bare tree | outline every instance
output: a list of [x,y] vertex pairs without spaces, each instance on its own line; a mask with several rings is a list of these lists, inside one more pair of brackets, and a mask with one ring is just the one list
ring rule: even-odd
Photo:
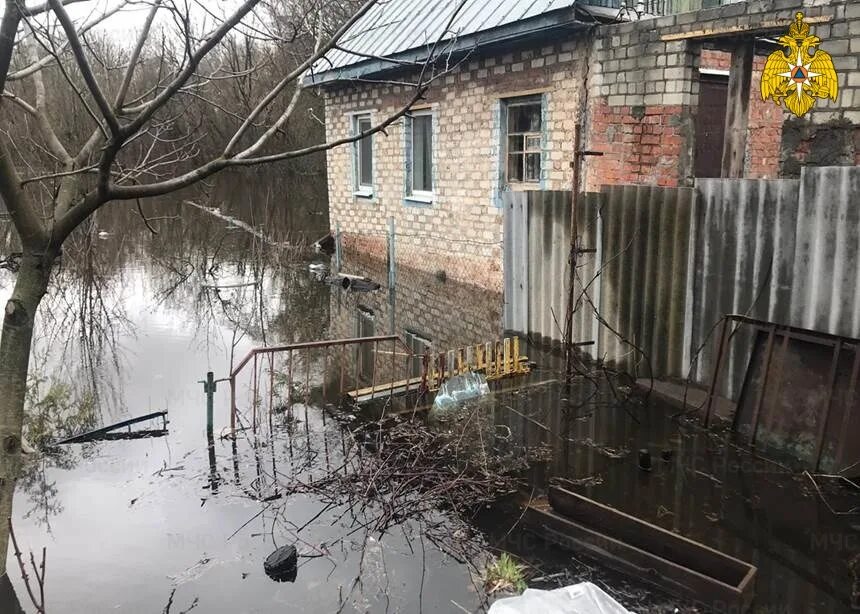
[[[403,116],[450,65],[439,40],[428,48],[427,61],[412,66],[411,85],[399,111],[384,117],[367,132],[327,142],[290,147],[286,138],[301,95],[300,77],[326,54],[373,7],[375,0],[366,1],[347,17],[331,14],[341,3],[324,0],[284,3],[293,10],[275,19],[271,11],[276,4],[252,0],[234,3],[232,12],[221,17],[211,11],[211,3],[199,0],[196,5],[170,0],[127,0],[108,10],[91,0],[46,0],[45,4],[27,5],[24,0],[6,0],[0,28],[0,196],[10,214],[22,251],[13,294],[5,307],[0,349],[0,521],[0,577],[5,571],[9,519],[20,458],[22,424],[28,368],[37,310],[48,288],[53,266],[69,236],[100,208],[111,202],[139,203],[141,199],[167,194],[193,185],[225,169],[259,165],[298,158],[343,145],[384,129]],[[274,85],[263,90],[251,83],[259,65],[251,47],[233,38],[239,35],[275,46],[291,41],[295,60]],[[217,152],[206,157],[199,146],[198,125],[189,119],[189,100],[205,103],[213,115],[233,118],[236,128],[223,135]],[[97,39],[95,28],[123,10],[146,10],[139,34],[129,49]],[[215,94],[232,83],[244,106],[240,114],[222,106]],[[21,138],[13,138],[12,113],[22,115],[29,130]],[[458,5],[445,29],[447,33],[463,3]],[[75,16],[89,5],[91,12],[81,19]],[[68,128],[71,113],[75,130]]]

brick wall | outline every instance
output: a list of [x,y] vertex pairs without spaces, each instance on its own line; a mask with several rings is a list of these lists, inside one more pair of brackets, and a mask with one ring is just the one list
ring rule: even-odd
[[[374,137],[374,198],[368,199],[354,196],[350,145],[328,151],[328,186],[332,224],[347,232],[346,243],[384,259],[387,218],[394,217],[398,237],[397,260],[429,272],[444,271],[448,278],[501,290],[502,217],[498,197],[500,154],[499,117],[500,99],[526,93],[540,93],[546,100],[543,189],[567,189],[583,84],[587,78],[588,102],[584,140],[585,148],[603,151],[606,155],[587,159],[585,185],[592,190],[606,183],[636,183],[669,186],[691,184],[700,68],[728,69],[728,54],[712,49],[714,39],[765,27],[783,32],[799,9],[813,22],[813,32],[824,39],[823,48],[832,54],[840,80],[839,102],[822,101],[802,120],[789,119],[786,110],[760,99],[759,79],[765,56],[755,58],[749,115],[746,175],[750,177],[795,176],[801,164],[855,164],[860,162],[860,3],[843,0],[758,0],[638,22],[598,26],[588,36],[580,30],[577,39],[495,56],[469,58],[433,86],[424,102],[435,112],[435,198],[431,205],[417,206],[404,203],[405,147],[403,120]],[[353,83],[325,88],[327,139],[343,138],[351,132],[351,113],[370,111],[377,120],[402,108],[410,92],[395,84]]]
[[[439,352],[500,339],[502,298],[499,293],[478,288],[474,284],[440,278],[437,274],[400,264],[397,268],[395,333],[403,338],[407,330],[431,341],[430,351]],[[327,335],[332,338],[350,338],[356,336],[359,308],[372,312],[375,323],[375,335],[389,335],[391,309],[388,299],[386,263],[363,249],[363,244],[357,243],[344,250],[343,272],[353,274],[367,276],[382,283],[384,288],[374,292],[353,292],[332,290],[330,302],[330,327]],[[404,379],[407,375],[403,349],[397,348],[400,353],[392,364],[389,344],[383,344],[375,361],[376,383]],[[348,384],[354,380],[356,351],[344,352]],[[357,386],[370,384],[360,381]]]
[[[597,29],[591,53],[589,88],[589,108],[592,119],[588,132],[588,148],[608,150],[604,157],[589,159],[586,174],[587,186],[593,190],[606,180],[665,185],[690,184],[693,178],[693,152],[698,91],[697,72],[699,68],[729,69],[729,54],[704,47],[717,39],[771,27],[777,35],[784,32],[798,10],[804,12],[814,34],[823,39],[822,48],[832,55],[841,86],[838,101],[822,100],[802,119],[792,118],[784,109],[760,99],[760,76],[766,57],[763,53],[755,58],[750,99],[747,154],[745,162],[746,176],[765,178],[798,176],[800,165],[858,164],[860,155],[860,2],[849,0],[758,0],[631,23],[604,25]],[[654,141],[668,144],[655,150]]]
[[[347,146],[328,151],[329,206],[332,225],[339,224],[346,233],[362,235],[363,245],[375,255],[384,256],[387,218],[394,217],[398,238],[398,260],[410,250],[420,258],[409,263],[429,271],[444,270],[449,278],[476,284],[498,291],[502,284],[501,260],[502,218],[496,191],[500,164],[498,124],[501,99],[525,93],[539,93],[546,97],[546,135],[543,188],[564,189],[569,181],[567,170],[573,149],[584,51],[580,43],[570,42],[466,61],[431,89],[425,102],[435,113],[434,203],[423,207],[404,203],[405,154],[402,119],[374,137],[374,197],[370,199],[354,196],[352,173],[352,149]],[[376,119],[398,111],[408,99],[408,93],[398,85],[363,85],[326,91],[327,136],[330,140],[350,134],[350,113],[370,111]]]

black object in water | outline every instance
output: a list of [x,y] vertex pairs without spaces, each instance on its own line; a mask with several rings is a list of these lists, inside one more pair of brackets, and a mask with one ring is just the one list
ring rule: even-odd
[[264,562],[264,572],[272,579],[279,582],[295,582],[297,575],[297,551],[294,545],[287,545],[279,548],[270,554]]

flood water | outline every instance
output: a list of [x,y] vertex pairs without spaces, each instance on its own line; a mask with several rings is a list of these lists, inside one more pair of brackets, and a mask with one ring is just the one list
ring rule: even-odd
[[[320,352],[307,356],[294,380],[307,379],[304,390],[288,383],[290,411],[232,439],[219,437],[230,424],[229,385],[220,381],[214,399],[214,435],[207,437],[204,379],[208,370],[221,379],[254,346],[387,334],[392,326],[417,346],[428,341],[437,350],[490,341],[501,336],[501,297],[428,274],[400,271],[396,313],[390,314],[386,293],[348,293],[320,283],[307,273],[310,261],[328,262],[301,245],[320,236],[328,225],[324,215],[279,216],[274,205],[251,215],[250,200],[223,187],[204,203],[262,230],[260,236],[196,207],[167,202],[154,207],[159,235],[150,234],[133,211],[107,211],[68,249],[43,313],[33,372],[38,376],[30,404],[30,431],[48,441],[157,410],[169,412],[165,436],[64,445],[29,459],[15,500],[14,527],[22,551],[47,549],[46,611],[67,613],[196,611],[219,613],[307,612],[478,612],[487,606],[479,569],[487,554],[508,550],[528,564],[529,584],[546,588],[590,579],[638,612],[693,612],[701,609],[603,569],[585,557],[549,546],[527,533],[508,497],[465,517],[446,506],[397,514],[378,531],[385,503],[366,488],[367,502],[358,502],[349,490],[363,446],[356,446],[356,425],[317,393],[344,373],[330,372],[334,357]],[[624,377],[595,383],[587,377],[569,389],[558,382],[558,356],[528,348],[537,365],[526,379],[500,383],[484,416],[462,432],[501,453],[518,458],[522,489],[539,497],[552,478],[577,491],[759,566],[755,612],[849,612],[854,579],[850,562],[859,554],[856,517],[833,515],[803,478],[726,447],[723,438],[668,419],[673,410],[655,403],[628,400]],[[294,543],[300,556],[295,580],[276,583],[263,572],[263,561],[275,548]],[[387,265],[352,255],[346,269],[384,281]],[[8,570],[23,611],[35,613],[11,553]],[[251,419],[247,381],[240,390],[240,426]],[[637,451],[650,449],[656,462],[649,474],[637,468]],[[0,300],[8,294],[13,276],[0,269]],[[832,492],[834,504],[850,507],[852,493]],[[347,372],[365,368],[359,352]],[[131,428],[159,428],[158,421]]]

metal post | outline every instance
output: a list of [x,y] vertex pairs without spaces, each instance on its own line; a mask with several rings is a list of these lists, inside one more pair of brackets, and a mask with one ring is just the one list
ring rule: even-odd
[[395,334],[396,282],[395,229],[395,223],[392,215],[388,220],[388,277],[389,295],[390,321],[390,334]]
[[207,434],[211,436],[214,428],[213,420],[214,404],[214,395],[217,385],[214,379],[214,373],[210,371],[206,376],[206,380],[202,382],[204,386],[204,392],[207,396]]
[[335,272],[340,273],[342,266],[342,239],[340,227],[339,223],[336,224],[335,239]]

